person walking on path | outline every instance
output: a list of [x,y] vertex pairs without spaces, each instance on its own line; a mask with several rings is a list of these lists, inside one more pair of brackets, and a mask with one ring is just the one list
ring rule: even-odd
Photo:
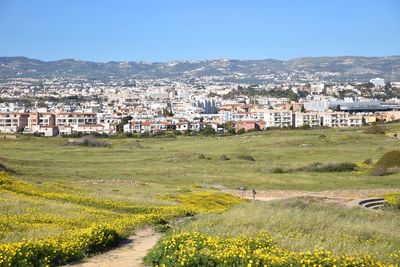
[[256,195],[257,193],[255,189],[252,189],[252,197],[254,201],[256,199]]

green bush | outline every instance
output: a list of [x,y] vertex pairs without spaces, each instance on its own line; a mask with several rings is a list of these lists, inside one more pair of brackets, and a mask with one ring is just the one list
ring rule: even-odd
[[215,130],[212,126],[208,125],[201,131],[202,136],[203,135],[212,135],[216,134],[216,132]]
[[271,169],[271,173],[279,174],[288,173],[289,171],[289,170],[278,167],[274,167],[276,168]]
[[245,132],[247,131],[243,128],[242,128],[238,130],[237,133],[239,135],[247,133]]
[[203,154],[201,154],[197,157],[200,159],[205,159],[205,155]]
[[355,163],[348,162],[340,163],[331,162],[333,163],[326,163],[316,162],[303,167],[298,168],[298,171],[319,172],[345,172],[352,171],[356,170],[357,166]]
[[376,176],[384,176],[388,174],[387,168],[377,165],[379,166],[375,166],[371,171],[371,175]]
[[373,162],[371,158],[369,158],[363,161],[363,163],[367,165],[371,165]]
[[255,160],[253,156],[249,155],[241,155],[237,157],[239,158],[238,159],[244,160],[251,161],[255,162]]
[[364,131],[364,133],[369,134],[384,134],[384,133],[383,129],[379,126],[375,125],[373,125],[369,127]]
[[400,151],[396,150],[385,153],[376,164],[377,166],[386,167],[384,168],[400,167]]

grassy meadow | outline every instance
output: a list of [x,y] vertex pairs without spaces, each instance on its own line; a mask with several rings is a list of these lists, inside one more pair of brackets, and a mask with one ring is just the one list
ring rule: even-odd
[[[150,138],[104,138],[112,146],[104,147],[67,146],[68,138],[51,138],[24,136],[14,139],[0,139],[0,163],[8,168],[10,172],[0,172],[0,266],[40,266],[64,264],[117,245],[125,237],[144,225],[164,225],[179,218],[190,217],[172,228],[146,258],[149,265],[226,266],[297,266],[317,264],[324,266],[384,266],[391,263],[399,264],[400,233],[398,229],[398,213],[387,211],[377,213],[366,210],[348,208],[313,198],[299,198],[265,203],[260,201],[250,202],[222,193],[207,185],[221,185],[231,189],[243,186],[258,189],[301,190],[314,191],[344,189],[400,189],[400,171],[384,176],[372,176],[370,172],[374,165],[363,163],[368,158],[374,163],[386,152],[400,149],[400,140],[392,136],[364,134],[364,128],[346,129],[277,130],[231,136],[186,136]],[[356,171],[330,172],[318,172],[306,167],[315,162],[328,163],[356,163]],[[400,132],[400,124],[387,125],[385,132]],[[194,244],[193,251],[182,250],[178,242]],[[277,174],[276,169],[292,170]],[[246,258],[236,258],[238,254]]]
[[316,199],[310,198],[298,198],[286,200],[265,202],[258,201],[239,205],[222,214],[216,214],[206,215],[179,228],[175,232],[184,232],[195,231],[211,236],[229,237],[248,236],[255,236],[262,231],[267,231],[280,247],[293,251],[311,251],[322,248],[331,252],[335,255],[354,254],[369,254],[383,261],[389,259],[392,253],[400,251],[400,230],[398,226],[399,214],[388,212],[382,213],[356,208],[350,210],[339,206],[323,203]]
[[[65,146],[67,138],[50,138],[24,137],[14,140],[0,140],[0,162],[17,172],[19,176],[27,181],[48,183],[61,182],[68,183],[94,179],[127,179],[166,186],[181,187],[202,183],[219,184],[232,188],[243,186],[254,187],[260,189],[290,189],[313,190],[373,188],[387,188],[400,187],[400,173],[382,177],[369,176],[369,168],[361,163],[370,157],[375,163],[385,152],[395,149],[400,149],[399,139],[382,135],[368,135],[363,133],[363,129],[324,129],[322,130],[292,130],[272,131],[227,137],[191,137],[135,139],[106,139],[113,144],[108,148],[95,148],[76,146]],[[356,172],[333,173],[301,172],[279,174],[270,172],[276,167],[291,168],[301,167],[313,162],[353,162],[360,166],[360,170]],[[251,155],[256,162],[239,159],[242,155]],[[231,160],[220,160],[220,155],[227,155]],[[199,159],[203,153],[205,159]],[[391,125],[395,129],[399,125]]]

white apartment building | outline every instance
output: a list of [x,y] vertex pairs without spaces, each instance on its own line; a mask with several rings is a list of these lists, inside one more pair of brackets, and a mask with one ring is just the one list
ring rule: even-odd
[[93,124],[91,125],[97,124],[97,117],[96,113],[84,113],[72,112],[69,112],[65,113],[57,113],[55,114],[56,118],[56,124],[57,126],[64,125],[72,125],[70,126],[77,125],[84,125]]
[[309,125],[311,127],[317,127],[321,125],[321,121],[320,114],[317,112],[305,112],[307,113],[296,112],[295,114],[294,112],[293,126],[296,127],[301,127],[305,125]]
[[321,115],[322,125],[325,126],[337,128],[348,127],[348,115],[350,114],[343,112],[327,112],[322,114]]
[[288,111],[284,110],[266,110],[265,109],[263,118],[259,118],[264,120],[266,124],[265,128],[272,128],[279,127],[279,128],[292,126],[292,114],[293,112],[289,110]]

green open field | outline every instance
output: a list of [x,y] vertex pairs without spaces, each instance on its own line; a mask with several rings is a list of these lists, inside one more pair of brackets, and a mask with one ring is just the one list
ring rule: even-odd
[[[63,146],[69,139],[61,138],[49,138],[23,137],[16,140],[0,140],[0,162],[18,172],[19,177],[32,182],[74,182],[91,179],[127,179],[155,183],[174,187],[205,183],[215,183],[230,187],[246,186],[262,189],[300,189],[309,190],[400,187],[400,173],[382,177],[369,176],[368,170],[361,168],[358,172],[332,173],[300,172],[284,174],[275,174],[270,171],[275,167],[300,167],[313,162],[353,162],[361,166],[365,159],[370,158],[375,161],[388,150],[400,149],[399,139],[381,135],[364,135],[362,129],[327,129],[322,130],[269,131],[230,137],[191,137],[136,139],[106,139],[113,144],[110,148],[92,148],[76,146]],[[256,162],[237,159],[241,155],[252,155]],[[222,154],[227,155],[231,160],[223,161],[219,159]],[[207,159],[199,159],[199,154],[204,154]],[[322,134],[327,137],[320,138]]]
[[[55,265],[75,260],[116,245],[120,240],[144,225],[163,225],[176,219],[196,214],[167,233],[165,243],[174,235],[183,235],[184,243],[206,235],[217,239],[212,241],[215,246],[234,251],[228,244],[238,244],[234,249],[253,247],[242,244],[241,236],[251,243],[266,231],[273,242],[260,244],[260,256],[252,250],[246,259],[235,259],[230,262],[229,253],[222,255],[208,255],[208,250],[198,251],[199,258],[185,258],[186,265],[197,266],[201,264],[228,266],[237,264],[248,265],[250,258],[273,265],[270,260],[274,258],[278,267],[290,263],[301,266],[305,256],[301,253],[321,248],[332,253],[322,266],[330,266],[344,254],[346,258],[339,266],[354,261],[352,266],[398,263],[400,246],[400,234],[398,230],[398,213],[387,211],[379,213],[357,209],[351,209],[314,198],[306,199],[279,200],[270,203],[241,201],[236,197],[219,193],[218,189],[206,188],[210,185],[220,185],[233,189],[242,186],[259,190],[297,190],[316,191],[342,189],[400,189],[400,171],[384,176],[372,176],[370,172],[374,165],[362,163],[369,158],[374,164],[386,152],[400,149],[400,139],[386,135],[367,135],[360,129],[345,129],[279,130],[224,137],[180,136],[173,138],[114,138],[98,139],[111,143],[110,147],[65,146],[69,138],[50,138],[23,136],[16,139],[0,139],[0,163],[14,172],[0,174],[0,246],[4,254],[0,254],[0,266],[6,266],[20,250],[28,256],[32,248],[40,259],[50,243],[51,256],[34,262],[34,266]],[[315,162],[355,163],[358,170],[341,172],[319,172],[299,169]],[[168,260],[156,247],[147,259],[148,264],[165,264],[170,267],[181,263],[182,258]],[[319,264],[323,256],[317,253],[310,256],[310,262]],[[386,132],[400,132],[400,124],[387,126]],[[285,173],[273,173],[276,168],[292,171]],[[352,259],[357,253],[369,257]],[[215,261],[228,256],[227,263]],[[221,155],[225,155],[231,160],[220,160]],[[34,244],[27,244],[25,240],[36,240]],[[178,248],[169,255],[180,252]],[[253,157],[254,161],[242,157]]]

